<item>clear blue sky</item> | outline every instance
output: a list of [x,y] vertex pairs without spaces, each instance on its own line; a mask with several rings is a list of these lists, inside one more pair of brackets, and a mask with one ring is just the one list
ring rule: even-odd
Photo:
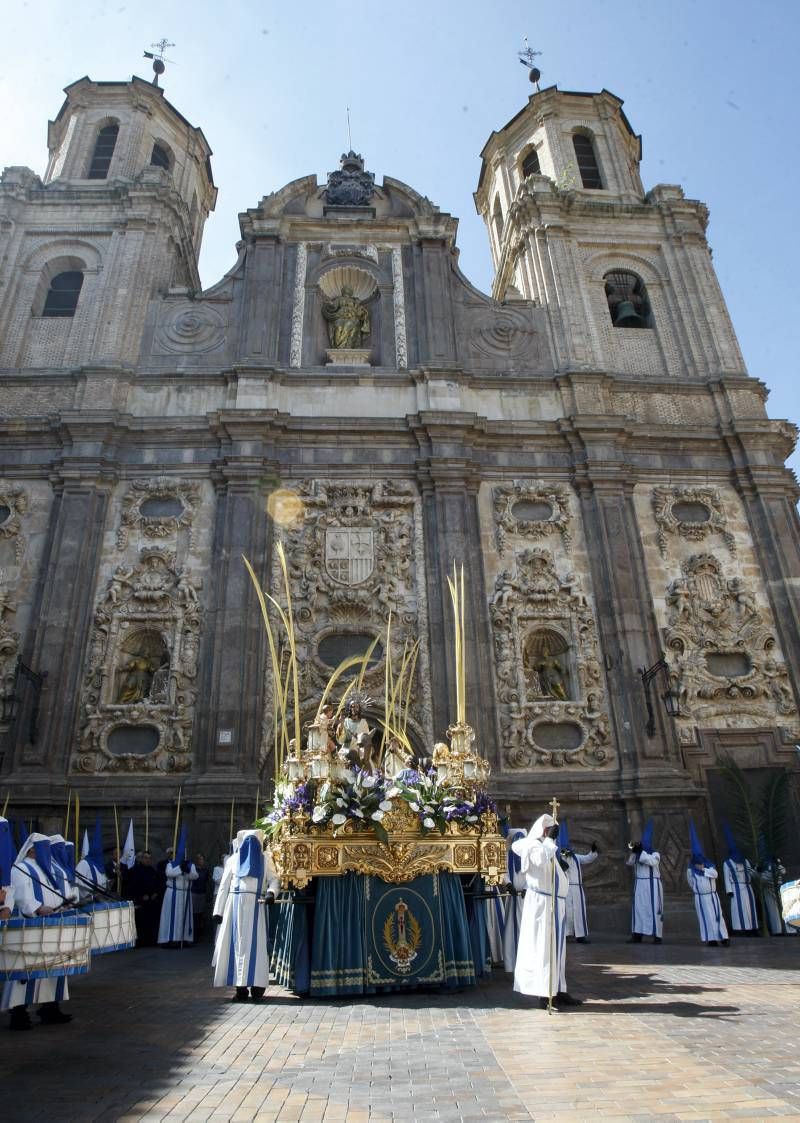
[[400,0],[396,4],[274,0],[90,2],[83,0],[6,0],[3,15],[5,48],[0,76],[0,166],[23,163],[42,173],[46,162],[46,123],[60,108],[63,87],[84,74],[102,81],[152,76],[141,51],[163,35],[175,43],[164,82],[167,96],[209,139],[220,198],[207,229],[201,260],[202,281],[208,286],[233,264],[238,213],[296,177],[315,172],[322,180],[347,145],[345,106],[351,106],[353,144],[380,181],[385,173],[405,181],[460,219],[461,264],[470,280],[487,290],[492,279],[486,236],[472,204],[481,148],[492,129],[502,126],[526,101],[531,87],[515,56],[525,34],[541,54],[542,83],[585,92],[606,87],[624,99],[626,114],[643,139],[644,184],[676,183],[711,207],[710,238],[717,270],[750,372],[770,386],[769,414],[800,421],[800,396],[796,374],[800,349],[797,194],[800,177],[796,82],[800,0],[675,0],[627,4],[614,0],[426,0]]

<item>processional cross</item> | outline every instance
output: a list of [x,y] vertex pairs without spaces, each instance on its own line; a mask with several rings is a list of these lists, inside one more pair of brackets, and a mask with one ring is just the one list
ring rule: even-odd
[[561,803],[554,797],[550,802],[551,813],[553,818],[557,821],[557,811]]

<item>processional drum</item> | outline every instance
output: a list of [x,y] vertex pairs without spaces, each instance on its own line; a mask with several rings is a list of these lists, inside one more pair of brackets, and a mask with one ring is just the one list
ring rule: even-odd
[[800,880],[794,880],[783,884],[780,889],[783,918],[786,924],[800,929]]
[[90,967],[91,920],[86,914],[75,910],[66,910],[52,915],[30,917],[14,916],[0,923],[0,981],[27,981],[46,978],[85,974]]
[[134,948],[136,943],[136,928],[133,903],[129,901],[110,901],[106,902],[95,902],[86,906],[87,913],[91,920],[91,955],[97,955]]

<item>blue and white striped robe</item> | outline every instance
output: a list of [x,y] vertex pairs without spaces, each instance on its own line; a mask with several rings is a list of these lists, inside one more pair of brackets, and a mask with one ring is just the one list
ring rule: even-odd
[[[257,987],[266,988],[269,984],[269,960],[267,936],[266,907],[258,901],[264,889],[261,877],[241,876],[238,872],[238,855],[234,855],[225,865],[214,907],[214,915],[221,915],[223,919],[219,927],[213,959],[214,971],[213,986]],[[268,888],[274,893],[279,887],[277,880],[271,879]]]
[[194,938],[193,925],[193,915],[191,899],[191,882],[199,877],[194,864],[190,864],[190,871],[187,875],[182,872],[180,863],[168,863],[165,869],[167,882],[163,900],[157,942],[161,944],[172,943],[192,943]]
[[723,864],[724,885],[730,901],[731,925],[733,931],[749,931],[758,928],[758,919],[755,898],[751,887],[752,877],[752,868],[748,860],[740,861],[728,857]]
[[639,855],[632,853],[627,860],[627,864],[633,866],[634,870],[631,928],[632,933],[662,938],[663,929],[663,889],[660,874],[660,855],[657,851],[649,852],[643,850]]
[[[59,884],[59,890],[51,889],[52,882],[35,861],[32,852],[23,859],[18,859],[17,865],[25,868],[31,877],[17,867],[11,870],[11,886],[15,902],[15,914],[34,917],[38,908],[43,905],[56,910],[63,906],[63,900],[58,892],[65,887]],[[41,1003],[66,1001],[69,997],[68,985],[66,976],[25,981],[12,981],[3,983],[0,1011],[5,1011],[17,1006],[24,1006]]]
[[693,892],[695,905],[700,931],[700,938],[704,942],[728,940],[728,933],[718,895],[716,891],[717,871],[715,867],[707,865],[701,871],[691,864],[687,869],[687,880]]
[[565,925],[566,923],[566,935],[584,938],[588,936],[588,925],[586,915],[586,906],[582,878],[581,866],[590,864],[598,858],[598,852],[590,851],[584,854],[573,853],[565,858],[568,865],[569,888],[567,899]]

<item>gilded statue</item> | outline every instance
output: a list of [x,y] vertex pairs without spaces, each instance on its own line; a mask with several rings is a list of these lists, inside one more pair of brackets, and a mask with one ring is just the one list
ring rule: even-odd
[[328,325],[329,342],[333,349],[361,349],[364,338],[370,333],[370,318],[365,304],[354,296],[352,287],[344,286],[340,295],[323,303],[322,313]]
[[125,667],[117,698],[118,704],[132,704],[142,701],[148,697],[156,666],[150,659],[145,656],[137,655],[130,659]]

